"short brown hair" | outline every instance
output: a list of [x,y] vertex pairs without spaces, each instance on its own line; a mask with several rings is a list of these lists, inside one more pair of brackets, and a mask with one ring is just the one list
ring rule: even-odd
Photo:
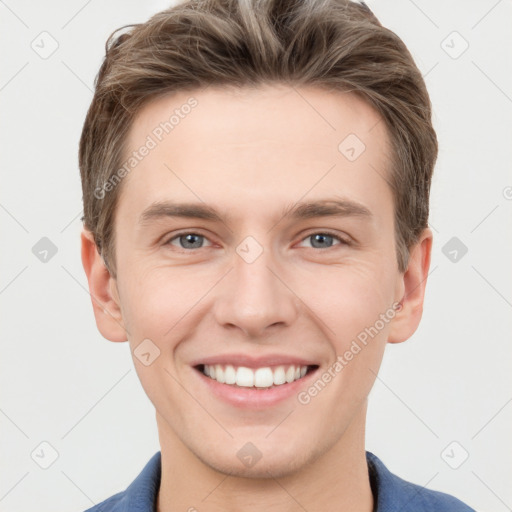
[[114,229],[115,210],[122,184],[102,196],[94,192],[113,177],[121,164],[128,132],[135,116],[149,100],[172,91],[197,90],[210,85],[250,87],[273,83],[295,86],[317,86],[332,90],[356,92],[378,111],[386,123],[392,146],[391,166],[388,181],[394,196],[396,251],[399,271],[407,269],[410,249],[428,223],[430,184],[438,149],[436,135],[431,122],[431,104],[422,76],[405,44],[395,33],[382,26],[365,4],[341,0],[185,0],[155,15],[143,24],[129,25],[130,31],[118,35],[116,30],[106,42],[106,54],[95,83],[95,93],[86,117],[80,141],[79,160],[83,193],[85,227],[93,233],[96,245],[111,273],[115,277]]

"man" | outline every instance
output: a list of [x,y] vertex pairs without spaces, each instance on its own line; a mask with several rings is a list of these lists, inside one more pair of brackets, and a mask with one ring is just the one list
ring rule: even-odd
[[129,341],[138,377],[155,408],[161,449],[126,490],[89,509],[96,511],[296,511],[465,511],[472,510],[454,497],[411,484],[390,473],[377,456],[365,451],[366,401],[379,369],[386,344],[408,340],[420,323],[433,236],[427,224],[430,183],[437,152],[429,99],[422,77],[402,41],[379,23],[365,5],[338,0],[263,1],[237,0],[188,0],[110,40],[79,145],[84,204],[82,256],[98,328],[104,337],[115,342]]

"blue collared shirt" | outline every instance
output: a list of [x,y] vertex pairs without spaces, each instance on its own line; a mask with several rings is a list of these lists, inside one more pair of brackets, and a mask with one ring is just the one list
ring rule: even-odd
[[[366,456],[369,470],[370,482],[375,504],[374,512],[476,512],[453,496],[437,491],[430,490],[402,479],[389,471],[378,457],[367,451]],[[90,508],[84,512],[156,512],[156,500],[160,484],[161,474],[161,451],[155,453],[134,481],[123,491]]]

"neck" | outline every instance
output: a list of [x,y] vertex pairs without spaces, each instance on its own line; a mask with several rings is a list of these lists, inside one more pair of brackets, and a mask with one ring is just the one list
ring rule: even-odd
[[219,472],[203,463],[179,440],[162,417],[157,414],[161,449],[162,473],[156,512],[233,512],[241,510],[249,512],[302,512],[306,510],[321,510],[325,512],[373,512],[373,497],[370,484],[364,444],[366,404],[332,448],[308,462],[299,470],[281,477],[251,478],[233,476]]

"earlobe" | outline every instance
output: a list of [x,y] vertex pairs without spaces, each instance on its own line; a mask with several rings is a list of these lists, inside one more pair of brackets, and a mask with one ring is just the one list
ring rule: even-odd
[[127,336],[122,317],[119,298],[117,291],[117,286],[115,280],[111,275],[98,251],[92,233],[88,230],[84,228],[81,235],[81,255],[83,267],[87,277],[92,304],[97,326],[101,334],[107,339],[114,342],[127,341]]
[[416,245],[411,249],[408,267],[401,277],[401,287],[404,291],[403,296],[396,301],[401,303],[401,307],[397,310],[393,320],[388,338],[388,343],[399,343],[405,341],[411,337],[418,328],[423,312],[424,297],[428,274],[430,266],[433,235],[429,228],[425,228],[420,236]]

